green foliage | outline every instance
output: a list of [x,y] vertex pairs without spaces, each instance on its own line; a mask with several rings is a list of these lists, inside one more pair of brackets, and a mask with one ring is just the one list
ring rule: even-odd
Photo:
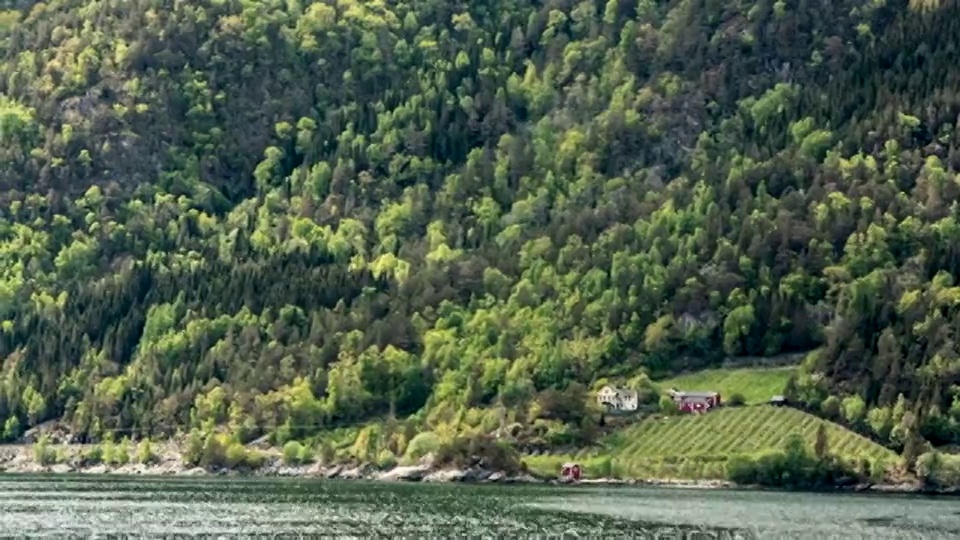
[[295,441],[289,441],[283,446],[282,453],[282,459],[285,464],[292,465],[299,464],[299,457],[304,447],[299,442]]
[[585,450],[574,456],[556,456],[556,460],[586,461],[590,459],[604,457],[612,459],[618,473],[630,477],[661,476],[680,478],[678,469],[684,461],[702,470],[711,469],[712,478],[724,478],[726,462],[736,456],[754,456],[764,453],[778,453],[786,451],[791,435],[797,434],[802,437],[803,445],[813,450],[817,445],[818,433],[828,442],[822,452],[847,461],[864,457],[874,462],[892,463],[896,458],[894,452],[841,426],[827,422],[795,409],[765,405],[745,408],[723,408],[701,415],[684,415],[665,418],[651,418],[617,432],[601,442],[605,450]]
[[657,384],[653,383],[646,373],[641,372],[640,374],[628,380],[625,386],[630,389],[638,392],[638,405],[659,404],[660,389]]
[[82,460],[85,465],[96,465],[104,463],[104,450],[103,446],[95,444],[85,450],[82,456]]
[[198,466],[203,455],[205,438],[199,430],[192,430],[187,437],[181,454],[184,465],[193,467]]
[[201,467],[209,470],[224,469],[257,469],[263,465],[264,457],[261,453],[254,449],[248,449],[234,437],[223,433],[205,432],[194,429],[188,435],[181,453],[184,465],[191,467]]
[[397,457],[390,451],[384,448],[377,457],[376,462],[377,467],[382,470],[387,470],[395,467],[398,463]]
[[[866,478],[883,479],[897,457],[893,452],[840,426],[790,408],[759,406],[744,408],[724,408],[705,414],[646,420],[635,426],[621,430],[602,441],[603,450],[586,449],[574,455],[527,456],[523,459],[535,473],[554,477],[564,461],[580,462],[590,477],[606,476],[639,478],[714,479],[729,479],[750,484],[807,488],[826,487],[843,478]],[[866,469],[854,467],[849,463],[866,463]]]
[[858,425],[864,420],[866,413],[865,404],[863,400],[860,396],[849,396],[842,401],[842,406],[843,418],[849,423],[854,426]]
[[311,447],[300,443],[296,441],[289,441],[283,446],[282,453],[282,461],[288,465],[300,465],[309,463],[314,460],[314,453]]
[[953,455],[948,455],[935,451],[931,451],[923,454],[918,458],[916,467],[918,476],[928,487],[952,487],[960,485],[960,457]]
[[[960,194],[960,97],[952,90],[960,5],[953,2],[742,2],[466,3],[454,13],[434,2],[198,2],[176,10],[160,0],[120,6],[107,2],[53,0],[0,14],[0,301],[0,417],[15,423],[6,439],[49,419],[64,420],[81,437],[123,432],[136,440],[216,427],[236,433],[236,441],[191,440],[192,461],[224,461],[236,445],[267,435],[278,444],[385,417],[420,416],[426,429],[461,429],[459,414],[502,406],[513,421],[530,425],[543,410],[562,440],[591,434],[580,400],[554,401],[600,379],[645,371],[658,377],[720,364],[724,356],[767,356],[821,349],[790,385],[802,403],[817,411],[830,394],[863,400],[825,406],[826,414],[879,434],[888,428],[874,410],[893,406],[901,393],[911,405],[916,434],[938,444],[960,443],[960,419],[950,414],[960,323],[960,228],[953,203]],[[368,432],[351,453],[375,461],[391,438]],[[757,403],[777,392],[772,385],[719,391]],[[891,414],[891,445],[908,441],[901,415]]]
[[728,403],[733,395],[740,394],[745,398],[745,403],[752,404],[767,403],[772,396],[783,394],[788,380],[797,371],[793,366],[782,368],[758,368],[714,369],[685,374],[657,382],[661,389],[675,388],[690,391],[715,391],[720,393]]
[[793,488],[821,488],[835,486],[842,478],[856,478],[856,474],[840,461],[827,457],[818,457],[807,450],[800,435],[794,434],[788,440],[784,450],[767,452],[753,458],[745,456],[737,456],[731,459],[727,467],[728,479],[740,484]]
[[431,453],[436,453],[440,449],[442,442],[440,438],[434,432],[423,432],[416,435],[408,444],[404,458],[410,462],[414,462],[426,456]]
[[15,416],[9,416],[4,423],[2,437],[4,442],[15,442],[22,434],[22,428],[18,418]]
[[820,404],[820,410],[824,417],[830,419],[839,419],[841,412],[841,400],[835,396],[829,396]]
[[52,446],[47,435],[41,435],[33,445],[32,450],[35,461],[41,465],[46,466],[52,465],[58,462],[58,456],[57,449]]
[[518,473],[522,468],[520,456],[512,447],[491,437],[481,436],[473,436],[471,437],[458,437],[440,446],[436,458],[436,464],[440,466],[449,466],[457,468],[470,467],[479,467],[487,470],[502,471],[508,474]]
[[817,427],[813,449],[813,456],[821,460],[826,459],[829,455],[829,442],[825,423],[820,423]]
[[366,427],[361,430],[358,435],[352,446],[351,451],[351,455],[362,462],[373,462],[379,454],[381,449],[381,431],[380,426],[374,424]]
[[537,403],[539,407],[539,416],[546,419],[557,420],[566,423],[571,423],[583,418],[586,414],[586,409],[588,401],[588,396],[585,386],[574,382],[562,391],[548,389],[540,393],[537,397]]
[[672,415],[678,413],[678,408],[676,402],[669,396],[665,395],[660,397],[659,402],[659,409],[663,414],[668,415]]
[[149,439],[142,439],[138,445],[136,452],[136,461],[141,464],[151,464],[155,463],[159,460],[159,456],[155,452],[152,444]]
[[120,465],[125,465],[129,463],[131,450],[130,446],[130,442],[128,438],[124,437],[116,448],[113,454],[113,458],[110,462],[111,464]]
[[730,395],[730,397],[726,400],[726,404],[732,407],[737,407],[742,406],[746,404],[746,399],[743,394],[735,393]]
[[320,445],[318,453],[318,457],[321,463],[329,465],[333,463],[336,457],[335,453],[335,449],[327,441],[323,441]]
[[21,399],[24,405],[25,412],[30,423],[34,425],[44,418],[46,411],[46,405],[44,397],[35,390],[33,386],[28,386],[24,392]]
[[[572,456],[543,454],[539,456],[524,456],[522,461],[529,471],[539,476],[549,478],[557,478],[563,464],[572,460],[581,464],[584,478],[620,478],[624,472],[618,465],[618,461],[608,456],[586,457],[582,456],[574,458]],[[655,472],[648,469],[638,473],[637,477],[652,478],[660,476]]]
[[882,440],[887,440],[893,427],[892,416],[892,412],[890,407],[879,407],[870,410],[867,416],[867,422],[872,432]]
[[888,472],[891,467],[885,460],[877,459],[870,461],[869,479],[872,483],[880,483],[886,480]]
[[115,464],[120,461],[116,444],[113,441],[109,436],[102,444],[102,459],[105,464]]

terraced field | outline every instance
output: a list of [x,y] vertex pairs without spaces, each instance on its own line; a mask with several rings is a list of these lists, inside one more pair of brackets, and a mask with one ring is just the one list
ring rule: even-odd
[[774,395],[782,394],[789,378],[796,371],[796,367],[761,368],[721,369],[708,370],[682,375],[657,382],[658,386],[663,390],[673,387],[688,391],[719,391],[724,399],[728,399],[734,394],[738,393],[744,396],[748,404],[766,403]]
[[602,441],[602,449],[595,448],[564,456],[532,456],[525,459],[530,469],[545,474],[554,474],[562,461],[575,460],[584,464],[587,476],[606,476],[676,478],[719,478],[723,476],[725,462],[733,455],[746,455],[784,448],[788,437],[794,433],[800,433],[809,445],[813,445],[819,424],[826,424],[830,452],[848,459],[866,457],[872,460],[896,460],[896,455],[890,450],[840,426],[795,409],[762,405],[742,408],[724,408],[699,416],[690,415],[647,419],[612,435]]
[[795,409],[765,406],[742,408],[725,408],[699,416],[692,415],[646,420],[611,437],[608,443],[616,449],[618,454],[650,456],[674,456],[750,454],[765,450],[782,448],[791,433],[801,433],[810,445],[814,444],[818,424],[826,424],[831,451],[844,456],[866,456],[874,459],[886,456],[892,452],[876,443],[842,427]]

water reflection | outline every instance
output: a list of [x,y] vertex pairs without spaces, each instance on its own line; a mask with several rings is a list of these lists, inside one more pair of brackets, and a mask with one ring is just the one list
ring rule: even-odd
[[5,537],[214,537],[247,537],[296,538],[321,536],[343,538],[558,538],[748,539],[769,538],[912,538],[960,537],[960,524],[950,501],[714,491],[693,493],[674,490],[629,489],[603,490],[538,486],[483,486],[391,484],[293,480],[252,480],[212,478],[16,477],[0,476],[0,530]]

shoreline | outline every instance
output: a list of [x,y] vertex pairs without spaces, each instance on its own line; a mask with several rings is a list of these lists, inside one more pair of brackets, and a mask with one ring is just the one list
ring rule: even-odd
[[779,489],[760,486],[739,485],[729,481],[712,479],[620,478],[587,478],[576,481],[567,481],[535,475],[525,472],[515,474],[479,468],[459,468],[435,467],[427,459],[416,465],[400,465],[382,470],[371,464],[321,464],[285,465],[277,454],[268,456],[261,467],[254,469],[209,469],[185,466],[179,454],[168,448],[153,464],[129,463],[121,465],[85,464],[80,460],[81,448],[69,446],[72,456],[59,463],[44,465],[36,460],[30,447],[26,445],[0,446],[0,475],[28,475],[32,474],[94,476],[289,478],[417,483],[512,484],[582,487],[663,487],[683,489],[724,489],[737,490],[798,492],[861,493],[895,495],[960,496],[960,489],[929,489],[913,481],[896,484],[862,484],[836,487],[832,489],[818,490]]

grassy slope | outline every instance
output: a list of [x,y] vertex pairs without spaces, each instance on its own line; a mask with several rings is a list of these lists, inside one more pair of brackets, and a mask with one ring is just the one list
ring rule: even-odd
[[719,369],[702,371],[683,375],[657,382],[662,391],[674,387],[681,390],[692,391],[718,391],[727,400],[735,393],[742,394],[748,404],[766,403],[773,395],[781,394],[790,376],[796,371],[796,367],[763,368]]
[[531,469],[542,474],[555,474],[563,461],[575,459],[584,465],[588,477],[612,475],[624,477],[693,478],[721,478],[725,461],[732,455],[750,454],[783,448],[788,436],[800,432],[809,444],[813,445],[818,423],[826,423],[830,451],[845,458],[868,457],[874,460],[892,460],[897,457],[892,451],[840,426],[792,408],[780,408],[764,405],[743,408],[725,408],[700,416],[687,415],[663,418],[649,418],[613,434],[602,441],[603,449],[588,449],[571,456],[530,456],[524,459]]

